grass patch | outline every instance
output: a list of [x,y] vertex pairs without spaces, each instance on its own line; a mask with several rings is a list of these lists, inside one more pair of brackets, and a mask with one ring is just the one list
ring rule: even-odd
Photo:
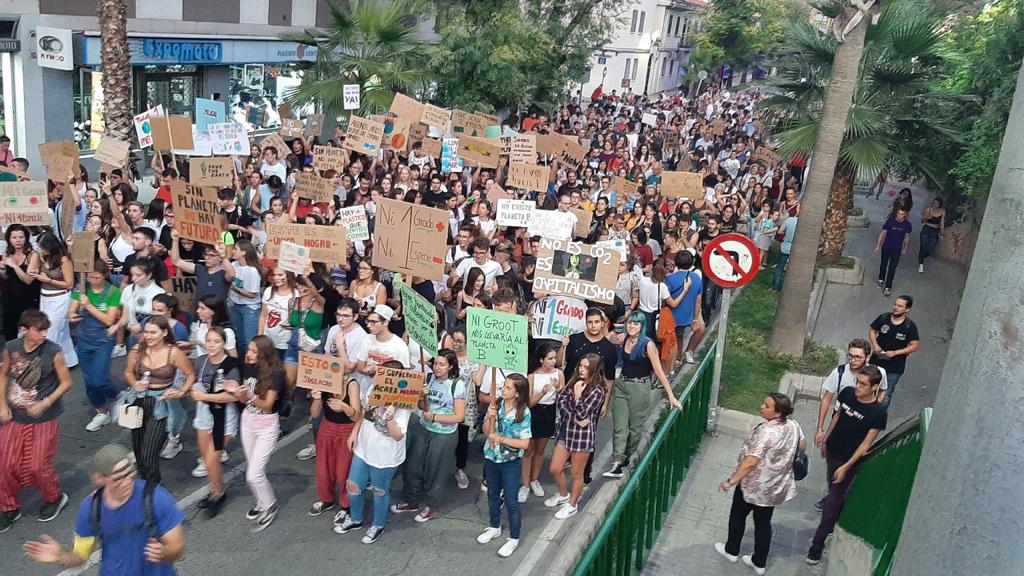
[[863,216],[864,212],[863,208],[858,206],[854,206],[849,212],[849,216],[851,216],[858,217]]
[[774,271],[769,269],[759,273],[755,280],[743,288],[732,304],[721,378],[720,403],[724,407],[749,413],[756,414],[765,395],[776,390],[783,374],[788,371],[826,376],[838,363],[838,355],[835,349],[820,346],[809,340],[805,344],[804,356],[797,358],[774,354],[769,350],[768,343],[778,304],[779,295],[769,290]]
[[816,262],[816,268],[836,268],[849,270],[855,268],[855,259],[848,256],[842,256],[836,259],[831,259],[819,258]]

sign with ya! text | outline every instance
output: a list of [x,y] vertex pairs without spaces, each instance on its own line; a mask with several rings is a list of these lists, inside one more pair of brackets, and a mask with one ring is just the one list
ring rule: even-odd
[[216,188],[208,187],[202,187],[179,180],[170,183],[176,220],[175,229],[181,237],[212,245],[216,244],[221,241],[224,227],[224,216],[220,214]]
[[549,172],[549,168],[545,166],[541,166],[534,164],[510,162],[508,170],[508,176],[506,180],[506,186],[527,190],[546,191],[548,182]]
[[189,162],[189,175],[191,183],[197,186],[211,186],[219,188],[231,187],[234,170],[234,161],[227,157],[192,157]]
[[542,238],[540,249],[537,259],[533,288],[536,293],[568,296],[610,304],[614,302],[620,256],[619,251],[587,244]]
[[408,285],[403,282],[398,284],[402,307],[402,311],[406,329],[410,338],[418,343],[431,357],[435,357],[438,353],[437,322],[437,311],[434,305],[423,297]]
[[326,226],[303,224],[284,224],[266,223],[267,242],[264,248],[265,257],[273,259],[278,259],[282,242],[289,242],[304,246],[309,249],[309,258],[315,262],[320,262],[330,265],[335,265],[345,261],[347,257],[347,240],[344,228],[337,226]]
[[351,207],[343,208],[337,212],[337,217],[342,227],[346,230],[346,234],[349,240],[354,241],[364,241],[369,240],[368,219],[364,206],[353,206]]
[[367,407],[372,408],[380,406],[393,406],[397,409],[403,409],[415,411],[424,388],[426,376],[424,372],[378,366],[368,398]]
[[342,147],[349,150],[375,157],[380,148],[384,132],[384,124],[356,116],[351,116],[346,137]]
[[525,316],[506,313],[474,307],[469,307],[466,328],[467,344],[467,353],[470,360],[486,366],[525,375],[527,371],[527,341],[528,321]]
[[296,383],[297,387],[331,393],[340,396],[344,395],[345,375],[343,367],[339,358],[335,356],[316,354],[303,351],[299,351],[298,360],[298,371]]
[[448,222],[448,213],[444,210],[382,198],[377,201],[377,213],[373,238],[374,249],[372,258],[374,266],[417,277],[440,281],[444,276],[444,260]]
[[348,84],[343,86],[343,110],[358,110],[361,105],[361,85],[357,84]]
[[498,198],[496,205],[496,222],[498,226],[519,227],[527,227],[536,205],[535,201],[527,200],[518,200],[503,198]]

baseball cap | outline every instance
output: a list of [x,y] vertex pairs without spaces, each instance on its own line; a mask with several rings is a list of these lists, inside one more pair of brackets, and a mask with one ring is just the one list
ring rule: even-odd
[[394,314],[394,310],[390,307],[386,305],[382,304],[379,304],[372,310],[386,322],[390,322]]
[[128,447],[118,444],[109,444],[104,446],[93,456],[91,464],[91,472],[100,475],[108,476],[116,472],[122,471],[118,465],[125,460],[129,460],[134,467],[135,459],[133,453]]

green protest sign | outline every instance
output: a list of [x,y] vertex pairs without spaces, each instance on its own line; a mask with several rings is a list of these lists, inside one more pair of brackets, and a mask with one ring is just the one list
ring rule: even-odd
[[471,307],[468,310],[467,328],[467,353],[470,359],[483,365],[526,375],[527,371],[527,335],[528,319],[524,316]]
[[437,357],[438,349],[436,309],[433,305],[405,283],[398,283],[406,329],[410,338],[416,342],[433,357]]

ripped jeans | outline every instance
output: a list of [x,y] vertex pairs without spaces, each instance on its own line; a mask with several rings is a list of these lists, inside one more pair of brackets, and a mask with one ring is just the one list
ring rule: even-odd
[[[364,505],[364,490],[368,489],[373,491],[373,526],[384,527],[390,505],[391,483],[398,467],[386,468],[376,468],[368,464],[357,455],[353,456],[346,486],[349,496],[351,519],[357,523],[363,523]],[[370,488],[364,488],[369,484]]]

